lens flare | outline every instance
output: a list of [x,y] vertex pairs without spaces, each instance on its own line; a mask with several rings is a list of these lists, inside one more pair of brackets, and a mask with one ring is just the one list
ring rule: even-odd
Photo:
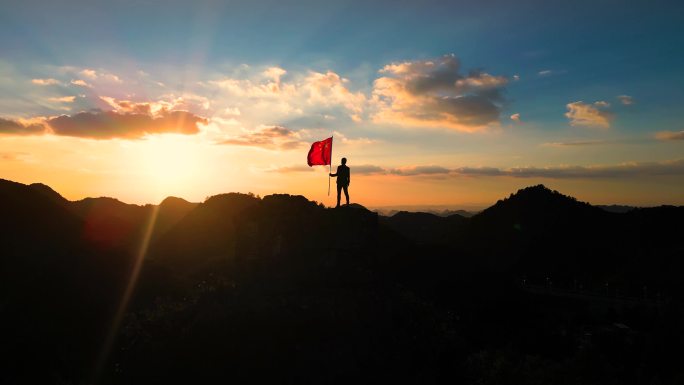
[[107,362],[116,339],[122,320],[126,313],[127,308],[136,286],[144,260],[148,250],[151,238],[156,222],[159,210],[159,206],[154,206],[146,224],[144,234],[139,249],[135,256],[134,264],[127,285],[109,329],[109,330],[97,359],[95,366],[94,375],[92,383],[97,383]]

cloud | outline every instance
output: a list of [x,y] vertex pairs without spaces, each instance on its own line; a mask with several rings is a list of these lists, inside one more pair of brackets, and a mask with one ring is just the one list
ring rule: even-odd
[[583,178],[613,178],[626,177],[649,176],[676,175],[684,175],[684,159],[679,160],[660,162],[636,162],[624,163],[616,165],[596,166],[569,166],[538,168],[534,167],[528,167],[514,168],[504,171],[505,175],[523,178],[540,177],[560,179]]
[[73,103],[76,97],[74,96],[65,96],[61,97],[51,97],[47,99],[52,102],[69,103]]
[[580,126],[606,128],[610,128],[610,122],[614,115],[606,109],[610,105],[604,101],[598,101],[592,104],[588,104],[581,101],[566,104],[568,111],[564,114],[570,121],[570,125],[575,126]]
[[544,77],[544,76],[548,76],[552,74],[554,72],[551,70],[546,69],[548,70],[542,70],[538,72],[538,75]]
[[512,114],[510,117],[511,120],[516,122],[520,122],[520,114],[518,113],[514,113],[516,114]]
[[48,119],[47,123],[55,135],[71,136],[95,139],[111,139],[115,138],[138,139],[147,135],[164,133],[195,134],[199,132],[198,124],[206,124],[208,120],[186,111],[173,111],[163,110],[154,115],[148,112],[138,112],[130,113],[126,112],[94,110],[87,112],[81,112],[70,116],[66,115]]
[[61,84],[61,82],[53,78],[48,78],[42,79],[38,78],[36,79],[32,79],[31,82],[36,85],[46,86],[51,85],[57,85]]
[[[360,165],[352,165],[352,173],[355,175],[369,175],[386,174],[387,170],[381,167],[375,165],[365,164]],[[299,165],[291,165],[293,166],[276,167],[265,170],[269,172],[285,173],[308,172],[316,170],[312,167]]]
[[120,100],[112,97],[100,96],[100,99],[119,112],[130,113],[155,114],[165,111],[170,111],[174,110],[183,111],[207,111],[210,107],[209,99],[201,96],[189,94],[177,97],[171,94],[169,95],[162,95],[161,99],[154,101],[137,102],[129,100]]
[[26,121],[24,120],[15,120],[0,118],[0,135],[4,134],[15,135],[34,135],[41,134],[45,132],[45,126],[39,120],[35,119]]
[[684,130],[680,131],[663,131],[656,133],[656,139],[665,141],[678,140],[684,140]]
[[363,164],[361,165],[353,165],[354,174],[359,175],[369,175],[382,174],[386,173],[386,169],[375,165]]
[[460,167],[452,170],[453,175],[472,176],[500,176],[505,174],[505,171],[498,168],[492,167]]
[[[350,138],[346,135],[338,131],[334,131],[333,134],[335,142],[339,141],[347,145],[365,145],[374,144],[378,142],[378,140],[372,139],[366,137]],[[308,130],[302,130],[306,132]]]
[[287,73],[287,71],[279,67],[270,67],[263,71],[263,75],[272,80],[278,83],[280,82],[280,78]]
[[241,112],[239,108],[235,107],[226,107],[223,112],[224,115],[233,116],[240,116],[241,114]]
[[614,143],[614,142],[602,140],[588,140],[586,141],[580,141],[558,142],[553,142],[543,143],[542,146],[555,147],[570,147],[583,146],[602,145]]
[[620,95],[616,98],[624,105],[630,105],[634,104],[634,101],[632,97],[627,95]]
[[261,126],[256,129],[242,134],[225,139],[216,144],[245,146],[256,147],[268,149],[275,149],[286,150],[298,148],[305,145],[305,142],[301,141],[299,133],[284,127],[276,126]]
[[[112,97],[100,96],[100,99],[106,102],[109,106],[122,113],[146,114],[148,115],[153,113],[153,103],[147,102],[134,102],[127,100],[118,100]],[[157,112],[164,107],[156,108],[154,112]]]
[[684,159],[679,160],[660,162],[632,162],[613,165],[581,166],[532,167],[517,167],[506,169],[487,167],[467,168],[469,167],[458,168],[453,170],[453,175],[476,176],[503,176],[521,178],[579,179],[604,178],[612,178],[646,176],[679,175],[684,175]]
[[70,84],[83,87],[92,88],[92,85],[89,84],[83,80],[79,79],[72,79],[70,82]]
[[[352,175],[390,175],[402,177],[422,177],[426,176],[439,177],[501,177],[524,178],[570,179],[623,178],[658,176],[684,176],[684,159],[675,160],[659,162],[630,162],[612,165],[576,166],[524,167],[503,168],[491,167],[465,167],[449,168],[437,165],[419,166],[411,166],[392,168],[385,168],[374,165],[350,165]],[[308,171],[312,169],[305,166],[287,166],[285,167],[269,169],[268,171],[286,173]]]
[[78,73],[82,76],[87,78],[91,80],[102,80],[114,83],[122,83],[122,80],[117,76],[108,72],[98,71],[91,69],[83,69]]
[[91,69],[84,69],[79,73],[85,77],[92,79],[96,79],[98,77],[96,71]]
[[307,73],[288,76],[288,82],[281,78],[287,73],[284,69],[277,67],[270,67],[246,78],[234,78],[228,77],[217,80],[213,80],[200,84],[206,87],[216,87],[218,92],[218,99],[222,99],[229,108],[238,108],[246,118],[260,116],[267,114],[272,118],[277,117],[282,118],[294,116],[320,116],[325,114],[329,115],[335,111],[350,118],[355,121],[361,121],[366,99],[364,93],[351,91],[347,86],[348,80],[333,71],[321,72],[311,71]]
[[428,127],[444,127],[466,132],[479,131],[498,121],[503,100],[502,93],[504,86],[508,83],[508,79],[502,76],[496,76],[480,71],[472,71],[468,74],[461,74],[459,61],[454,55],[448,55],[432,60],[423,60],[388,64],[379,72],[386,75],[375,80],[373,84],[372,101],[375,111],[372,118],[374,122],[379,123]]
[[366,98],[363,94],[359,92],[355,93],[349,90],[345,84],[348,80],[331,71],[327,71],[326,73],[312,72],[305,78],[302,88],[307,96],[307,103],[326,107],[343,106],[349,113],[350,118],[357,122],[361,120],[361,115]]
[[391,169],[387,172],[394,175],[409,176],[437,175],[446,175],[452,172],[452,170],[440,166],[432,165],[427,166],[411,166]]

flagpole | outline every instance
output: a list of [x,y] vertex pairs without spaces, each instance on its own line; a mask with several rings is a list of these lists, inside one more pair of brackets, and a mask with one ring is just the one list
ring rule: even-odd
[[330,175],[332,171],[331,172],[332,157],[333,143],[333,139],[332,141],[333,136],[331,134],[331,147],[329,163],[329,175],[328,194],[329,197],[330,193],[330,189],[331,179]]

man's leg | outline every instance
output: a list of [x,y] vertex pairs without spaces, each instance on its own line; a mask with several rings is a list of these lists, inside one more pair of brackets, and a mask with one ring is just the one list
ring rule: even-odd
[[337,206],[335,207],[339,207],[340,205],[341,193],[342,185],[338,184],[337,185]]
[[[348,185],[344,185],[343,187],[347,205],[349,205],[349,200]],[[339,193],[338,195],[338,203],[339,201]]]

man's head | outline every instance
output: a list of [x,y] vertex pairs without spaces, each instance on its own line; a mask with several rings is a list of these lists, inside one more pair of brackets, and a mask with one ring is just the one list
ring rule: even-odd
[[346,165],[347,160],[346,158],[342,158],[341,161],[342,165]]

